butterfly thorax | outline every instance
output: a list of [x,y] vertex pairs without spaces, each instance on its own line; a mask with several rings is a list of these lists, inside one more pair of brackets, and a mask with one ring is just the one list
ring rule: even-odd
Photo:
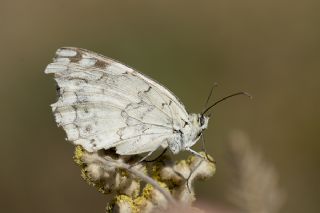
[[169,143],[169,147],[172,152],[176,154],[177,153],[188,148],[193,146],[200,138],[201,135],[203,131],[207,128],[208,124],[209,117],[199,114],[189,114],[189,118],[181,129],[175,131],[176,133],[174,140]]

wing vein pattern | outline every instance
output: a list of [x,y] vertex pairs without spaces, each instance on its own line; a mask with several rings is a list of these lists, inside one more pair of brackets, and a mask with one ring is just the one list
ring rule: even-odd
[[75,144],[80,144],[88,151],[93,151],[115,147],[119,154],[135,154],[153,151],[160,146],[167,147],[167,143],[173,139],[175,134],[175,129],[180,129],[188,118],[188,114],[183,105],[168,89],[143,74],[114,60],[90,51],[78,48],[66,47],[57,50],[56,55],[52,63],[47,66],[45,73],[53,73],[57,84],[57,90],[59,97],[56,103],[51,105],[58,125],[63,127],[67,134],[67,139]]

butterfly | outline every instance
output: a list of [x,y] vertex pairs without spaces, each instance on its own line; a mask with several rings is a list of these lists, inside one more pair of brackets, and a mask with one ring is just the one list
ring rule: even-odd
[[[167,148],[176,154],[183,150],[188,151],[199,156],[203,156],[190,148],[197,142],[208,125],[209,118],[206,114],[217,102],[199,114],[188,113],[180,100],[170,91],[161,84],[141,73],[112,59],[85,49],[70,47],[64,47],[57,50],[53,62],[48,65],[45,70],[45,74],[53,74],[57,85],[58,101],[51,105],[57,124],[63,128],[67,135],[67,140],[77,145],[81,145],[88,153],[103,149],[115,148],[118,155],[134,155],[148,152],[148,156],[160,147]],[[233,94],[227,98],[238,94]]]

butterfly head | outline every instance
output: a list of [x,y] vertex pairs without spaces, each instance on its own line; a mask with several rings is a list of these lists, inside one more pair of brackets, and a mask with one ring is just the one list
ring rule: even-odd
[[207,129],[209,120],[209,116],[207,116],[203,114],[190,114],[189,116],[189,120],[192,125],[195,132],[194,131],[194,136],[197,141],[199,137],[200,137],[205,129]]
[[211,117],[207,116],[206,116],[202,114],[198,114],[198,121],[200,125],[201,130],[205,130],[208,126],[209,118]]
[[202,131],[201,132],[207,128],[208,126],[209,117],[205,115],[201,114],[191,114],[189,118],[190,121],[192,125],[198,129],[198,131]]

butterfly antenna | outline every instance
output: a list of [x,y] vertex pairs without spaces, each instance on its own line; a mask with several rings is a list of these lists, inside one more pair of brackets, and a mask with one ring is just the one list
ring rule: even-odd
[[211,88],[210,92],[205,103],[204,108],[204,110],[207,106],[207,104],[208,104],[213,92],[213,89],[218,86],[218,83],[214,83],[212,87]]
[[239,92],[232,94],[220,99],[221,100],[219,100],[215,102],[201,113],[203,115],[207,112],[213,107],[217,105],[217,104],[226,100],[232,97],[240,95],[245,95],[249,97],[251,100],[252,98],[252,97],[249,93],[245,92]]

